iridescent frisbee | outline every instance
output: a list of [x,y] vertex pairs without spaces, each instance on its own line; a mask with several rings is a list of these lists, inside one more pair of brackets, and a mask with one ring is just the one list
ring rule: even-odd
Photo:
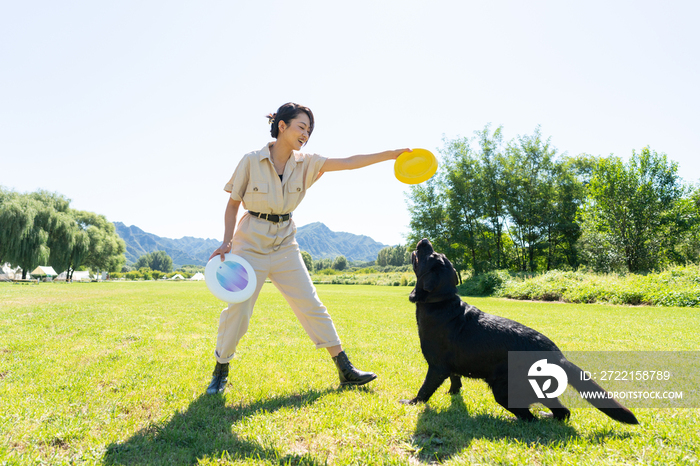
[[256,288],[257,283],[255,271],[249,263],[244,259],[237,255],[229,253],[225,255],[225,260],[221,261],[220,257],[216,256],[209,261],[205,268],[205,282],[208,288],[213,295],[223,301],[229,303],[239,303],[248,300],[253,294]]

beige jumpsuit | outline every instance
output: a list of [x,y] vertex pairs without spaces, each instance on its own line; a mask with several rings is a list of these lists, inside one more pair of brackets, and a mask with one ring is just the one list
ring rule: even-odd
[[[341,344],[330,315],[319,299],[303,260],[295,238],[296,228],[293,220],[277,223],[255,217],[245,212],[235,230],[231,252],[245,258],[256,272],[257,288],[250,299],[242,303],[229,304],[221,313],[215,355],[219,363],[228,363],[233,357],[238,343],[247,330],[254,306],[262,286],[267,278],[279,289],[290,305],[305,330],[318,349]],[[231,193],[231,199],[241,202],[247,211],[280,215],[290,213],[299,205],[309,187],[315,182],[327,158],[314,154],[306,154],[294,151],[285,167],[282,182],[277,174],[271,159],[269,143],[260,150],[249,153],[244,156],[224,190]]]

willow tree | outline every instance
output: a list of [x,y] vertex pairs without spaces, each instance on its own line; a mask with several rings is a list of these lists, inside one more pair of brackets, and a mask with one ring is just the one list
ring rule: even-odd
[[67,279],[72,279],[73,273],[77,268],[81,267],[89,251],[90,238],[84,230],[78,230],[74,238],[74,244],[71,253],[69,267],[66,269],[67,273]]
[[83,265],[95,270],[103,270],[114,272],[121,270],[126,261],[124,254],[126,250],[126,245],[123,239],[118,236],[114,224],[108,221],[104,215],[100,215],[92,212],[80,211],[73,211],[73,215],[81,229],[86,233],[89,239],[88,250],[84,259]]
[[22,195],[6,196],[0,206],[0,263],[8,262],[14,267],[22,267],[22,279],[26,279],[27,271],[33,269],[48,259],[48,249],[46,245],[48,234],[44,228],[48,214],[44,206],[34,199]]
[[20,194],[0,188],[0,263],[8,262],[15,267],[21,267],[23,271],[22,277],[39,265],[49,264],[59,271],[67,270],[69,280],[73,271],[83,265],[97,269],[112,271],[119,270],[124,262],[125,243],[116,233],[115,226],[103,216],[89,212],[70,210],[70,200],[59,194],[41,190],[33,193]]
[[49,223],[47,245],[50,251],[48,261],[50,266],[59,271],[69,271],[72,264],[73,250],[76,246],[76,237],[80,231],[76,221],[69,213],[57,212],[51,216]]

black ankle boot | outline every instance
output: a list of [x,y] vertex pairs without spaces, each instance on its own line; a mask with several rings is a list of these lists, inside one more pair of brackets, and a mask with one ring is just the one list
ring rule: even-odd
[[222,364],[217,362],[214,370],[212,374],[212,379],[210,384],[206,391],[207,394],[215,394],[223,392],[225,388],[228,381],[229,363]]
[[361,371],[355,368],[349,360],[347,356],[344,352],[340,352],[337,356],[332,358],[338,370],[341,386],[354,385],[363,385],[377,378],[377,375],[373,373]]

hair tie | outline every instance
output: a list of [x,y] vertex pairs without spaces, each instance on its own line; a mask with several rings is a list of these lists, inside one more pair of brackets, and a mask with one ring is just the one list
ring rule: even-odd
[[266,116],[268,118],[268,122],[271,126],[273,124],[276,118],[276,113],[271,113]]

